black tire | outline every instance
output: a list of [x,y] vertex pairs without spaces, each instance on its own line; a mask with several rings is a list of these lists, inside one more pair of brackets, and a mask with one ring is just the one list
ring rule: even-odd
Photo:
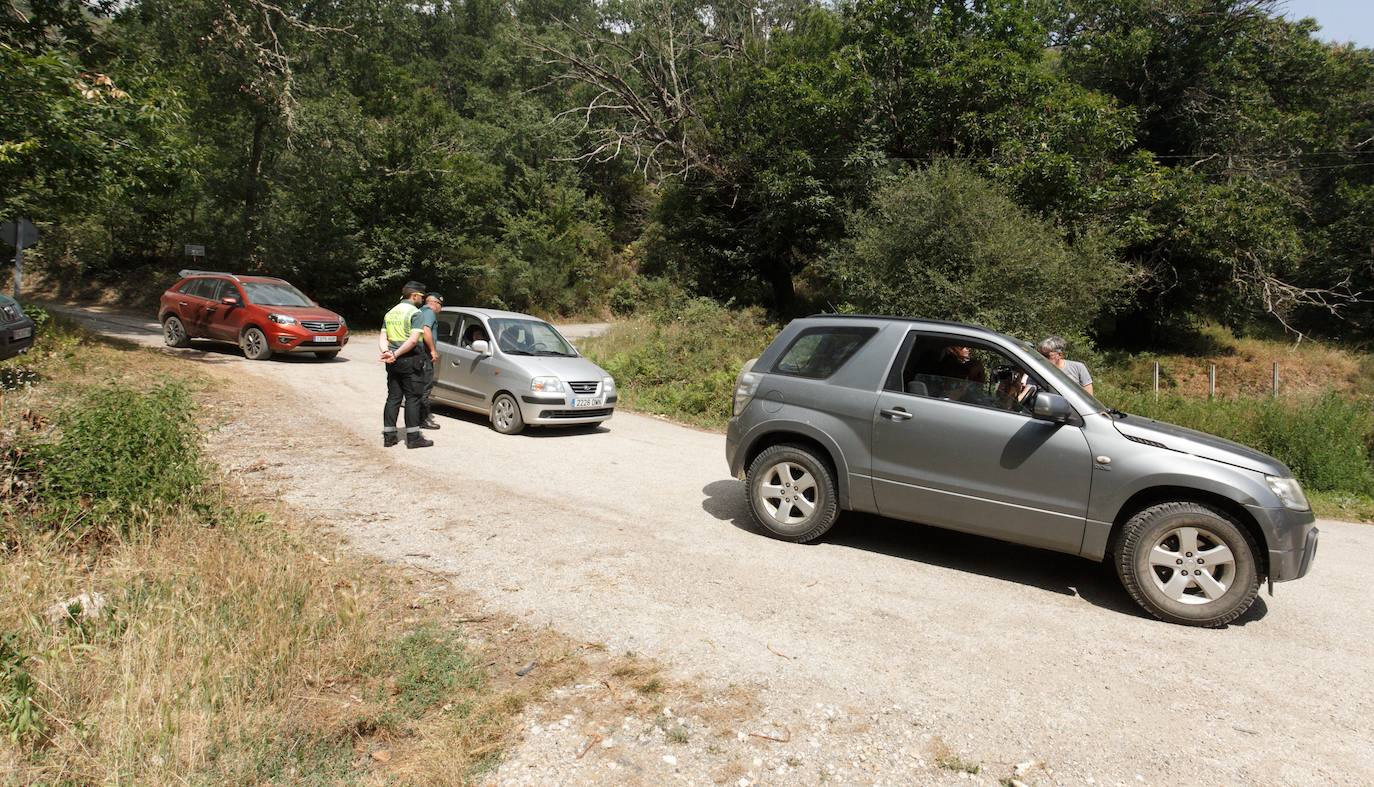
[[163,321],[163,329],[164,341],[167,346],[175,348],[186,348],[191,345],[190,336],[183,323],[178,316],[173,314],[165,317]]
[[339,355],[340,351],[325,351],[321,352],[315,352],[316,358],[322,361],[330,361],[334,359]]
[[242,332],[240,339],[240,346],[246,358],[255,361],[261,361],[270,359],[273,353],[265,333],[257,327],[250,327]]
[[518,402],[509,393],[500,393],[494,398],[491,411],[491,423],[494,430],[502,434],[511,435],[520,433],[526,427]]
[[[746,490],[755,520],[773,537],[795,543],[807,543],[819,539],[834,525],[839,513],[836,483],[828,462],[809,448],[793,444],[782,444],[769,447],[759,454],[750,465],[746,478]],[[797,475],[798,470],[811,476],[809,486],[804,475]],[[778,494],[770,494],[766,487],[772,487]]]
[[[1120,580],[1131,597],[1150,614],[1166,622],[1199,627],[1223,627],[1241,616],[1253,603],[1259,588],[1258,548],[1251,534],[1224,511],[1195,502],[1171,502],[1155,505],[1137,512],[1123,527],[1113,555]],[[1202,556],[1214,553],[1220,556],[1213,561]]]

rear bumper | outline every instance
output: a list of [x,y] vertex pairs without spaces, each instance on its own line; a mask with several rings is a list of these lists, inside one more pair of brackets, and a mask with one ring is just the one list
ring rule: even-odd
[[1319,532],[1315,525],[1315,516],[1312,511],[1298,512],[1283,508],[1247,507],[1264,532],[1268,546],[1268,572],[1270,580],[1277,582],[1296,580],[1307,574],[1314,560],[1318,544]]
[[[30,318],[24,318],[0,328],[0,360],[11,358],[27,351],[33,345],[35,325]],[[21,337],[15,338],[18,334],[25,334]]]

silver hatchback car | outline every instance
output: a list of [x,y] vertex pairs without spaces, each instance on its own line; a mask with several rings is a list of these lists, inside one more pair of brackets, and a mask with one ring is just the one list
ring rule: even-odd
[[611,418],[618,398],[614,379],[598,366],[585,358],[549,323],[527,314],[465,307],[445,307],[439,315],[436,340],[440,356],[436,369],[432,401],[488,415],[495,430],[504,434],[516,434],[528,426],[563,426],[596,424]]
[[792,322],[738,378],[725,453],[732,474],[747,477],[747,493],[755,519],[776,538],[804,542],[820,538],[843,510],[864,511],[1112,562],[1126,590],[1146,611],[1168,622],[1217,627],[1238,618],[1253,602],[1261,579],[1277,582],[1304,577],[1312,563],[1319,539],[1312,510],[1289,468],[1274,458],[1219,437],[1108,409],[1022,341],[975,326],[915,319],[821,315]]

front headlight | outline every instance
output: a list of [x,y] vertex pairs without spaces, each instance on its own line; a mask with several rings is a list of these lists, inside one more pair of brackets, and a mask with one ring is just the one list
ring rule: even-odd
[[562,382],[559,378],[553,377],[535,377],[531,383],[531,391],[538,393],[560,393],[564,391],[564,387]]
[[603,393],[610,393],[615,391],[615,382],[613,378],[609,376],[603,377],[602,383]]
[[278,314],[273,313],[268,315],[268,318],[275,323],[282,325],[293,325],[297,323],[296,319],[288,315]]
[[1287,508],[1298,511],[1306,511],[1310,509],[1310,505],[1298,481],[1293,478],[1284,478],[1265,475],[1265,479],[1269,487]]

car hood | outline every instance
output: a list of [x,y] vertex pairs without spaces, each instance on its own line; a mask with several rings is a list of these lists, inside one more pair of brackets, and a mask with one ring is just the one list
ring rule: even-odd
[[326,321],[342,321],[341,317],[336,313],[318,306],[301,307],[287,306],[264,306],[259,307],[271,312],[291,316],[299,320]]
[[532,377],[543,376],[556,376],[567,381],[599,381],[608,374],[596,364],[583,357],[528,356],[507,354],[506,357],[517,365]]
[[1238,443],[1195,430],[1130,414],[1124,419],[1114,421],[1115,428],[1128,439],[1159,444],[1168,449],[1274,476],[1293,477],[1289,468],[1277,459]]

